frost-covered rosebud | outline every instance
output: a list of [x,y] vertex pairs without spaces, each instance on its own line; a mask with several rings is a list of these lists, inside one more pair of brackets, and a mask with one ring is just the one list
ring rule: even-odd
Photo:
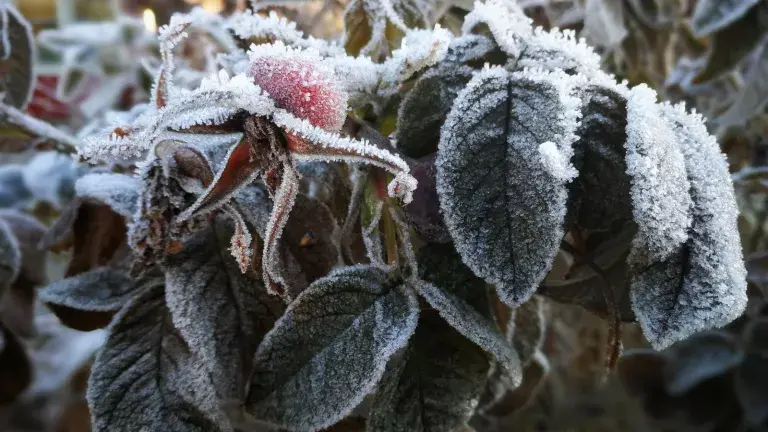
[[342,89],[333,71],[323,63],[323,59],[314,51],[304,51],[296,50],[277,42],[272,45],[252,46],[251,51],[249,72],[255,83],[270,95],[279,107],[284,109],[299,118],[307,120],[313,125],[329,132],[339,132],[345,122],[348,96]]

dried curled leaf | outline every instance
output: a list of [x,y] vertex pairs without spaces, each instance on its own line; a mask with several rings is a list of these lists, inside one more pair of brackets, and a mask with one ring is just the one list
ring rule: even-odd
[[567,195],[565,184],[575,174],[570,162],[570,148],[578,114],[570,99],[547,78],[527,75],[510,74],[499,68],[490,68],[476,75],[457,99],[443,128],[437,160],[437,188],[446,224],[464,261],[475,274],[496,285],[501,299],[511,306],[520,304],[529,298],[548,272],[562,239]]
[[269,421],[291,430],[316,430],[332,425],[347,415],[378,382],[390,357],[405,345],[415,330],[418,314],[418,302],[410,289],[402,285],[402,281],[375,267],[357,266],[343,269],[317,281],[295,299],[265,338],[257,352],[246,408],[255,417]]
[[434,312],[423,312],[420,318],[418,327],[402,357],[392,360],[371,406],[367,430],[379,432],[440,432],[461,431],[474,412],[477,401],[484,387],[490,365],[483,350],[456,331]]
[[166,268],[166,299],[175,326],[187,342],[189,348],[203,360],[203,366],[209,371],[220,397],[230,399],[241,400],[245,397],[243,385],[250,373],[252,358],[260,341],[282,313],[284,307],[278,298],[267,293],[261,280],[242,273],[227,249],[233,230],[224,218],[217,218],[211,227],[199,233],[186,244],[181,252],[171,257]]
[[120,430],[162,430],[207,432],[214,431],[228,432],[233,430],[221,412],[208,372],[198,358],[191,354],[184,342],[173,327],[170,315],[165,305],[164,285],[154,284],[145,288],[122,309],[109,329],[109,335],[93,366],[88,386],[87,397],[93,420],[93,430],[97,432]]

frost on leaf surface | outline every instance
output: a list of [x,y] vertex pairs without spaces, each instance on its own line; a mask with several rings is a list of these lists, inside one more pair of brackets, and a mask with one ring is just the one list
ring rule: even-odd
[[265,338],[255,357],[255,368],[245,409],[256,417],[276,424],[290,430],[315,431],[335,423],[356,407],[378,382],[390,357],[407,343],[415,329],[418,316],[418,302],[412,292],[384,270],[369,266],[346,267],[315,282],[292,302],[285,314]]
[[746,274],[737,224],[738,211],[726,160],[715,139],[707,131],[700,116],[686,114],[683,106],[661,105],[661,109],[665,120],[673,132],[674,143],[685,155],[685,170],[692,200],[690,211],[691,221],[686,238],[665,261],[639,269],[632,286],[633,308],[646,336],[656,348],[663,348],[696,332],[726,325],[742,314],[746,306]]
[[242,272],[228,250],[233,231],[232,224],[222,217],[218,217],[209,228],[199,233],[186,244],[181,252],[171,257],[166,267],[166,293],[167,303],[175,326],[187,342],[191,350],[201,358],[208,369],[219,394],[223,398],[243,399],[243,383],[249,373],[252,359],[258,344],[284,310],[279,298],[267,293],[260,278],[254,278]]
[[576,113],[575,108],[564,102],[564,93],[549,81],[510,74],[499,68],[490,68],[476,75],[458,97],[442,129],[437,160],[437,188],[446,224],[464,261],[475,274],[496,285],[502,300],[509,305],[515,306],[527,300],[548,272],[562,240],[567,194],[565,180],[575,174],[570,166],[561,171],[553,171],[542,159],[539,146],[548,142],[556,143],[557,151],[562,159],[569,160],[576,122],[571,113]]
[[88,384],[87,398],[92,417],[94,431],[101,432],[128,430],[155,430],[207,432],[227,432],[232,430],[227,421],[219,410],[219,404],[208,373],[199,359],[192,354],[174,328],[166,305],[163,284],[155,284],[145,289],[121,310],[110,327],[108,336],[104,346],[96,358]]
[[137,211],[139,198],[140,184],[138,180],[128,175],[111,173],[97,173],[95,174],[88,174],[78,179],[75,185],[76,194],[78,198],[93,201],[100,204],[106,204],[116,212],[121,215],[127,218],[132,218]]
[[266,16],[247,10],[240,13],[235,13],[229,18],[227,23],[228,27],[236,36],[249,42],[258,44],[266,41],[279,40],[287,45],[302,48],[311,48],[316,50],[322,55],[334,56],[344,54],[343,47],[322,39],[316,39],[311,36],[307,36],[296,28],[296,23],[292,22],[272,11]]
[[686,168],[682,152],[676,141],[677,137],[671,126],[662,116],[661,107],[656,104],[656,93],[643,84],[632,89],[628,95],[627,108],[627,120],[626,153],[627,171],[631,178],[631,194],[634,218],[638,225],[639,230],[634,240],[630,262],[645,265],[662,261],[671,256],[687,240],[687,232],[691,221],[689,211],[691,207],[690,184],[686,175]]
[[490,365],[482,349],[462,336],[433,311],[424,311],[419,320],[419,325],[407,348],[402,356],[391,361],[371,406],[367,430],[386,432],[448,432],[460,430],[474,413],[477,402],[483,390]]
[[100,267],[75,276],[59,280],[48,285],[39,292],[41,300],[51,305],[60,306],[87,311],[109,311],[116,312],[132,297],[138,293],[140,287],[125,273],[117,269],[109,267]]
[[418,255],[419,277],[423,280],[415,283],[417,290],[448,324],[469,340],[476,344],[498,361],[515,383],[519,383],[522,376],[522,370],[517,353],[496,326],[490,314],[484,281],[476,276],[462,263],[461,258],[451,245],[441,245],[433,244],[422,248]]
[[697,37],[702,37],[725,28],[743,16],[753,7],[758,4],[760,0],[701,0],[696,5],[691,23],[692,29]]

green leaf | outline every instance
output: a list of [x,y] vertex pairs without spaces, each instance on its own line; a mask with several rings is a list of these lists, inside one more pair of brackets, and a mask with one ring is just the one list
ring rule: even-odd
[[161,430],[185,432],[232,431],[230,425],[219,409],[219,403],[206,369],[200,359],[190,353],[182,338],[177,334],[166,306],[163,284],[155,284],[147,287],[128,304],[116,317],[109,329],[109,335],[93,366],[88,385],[87,397],[92,417],[93,428],[95,432],[123,430]]
[[258,350],[254,362],[255,366],[245,409],[256,418],[272,422],[290,430],[314,431],[334,424],[352,411],[379,381],[391,356],[405,345],[415,330],[418,316],[418,302],[411,289],[403,284],[401,279],[373,266],[357,266],[345,268],[318,280],[297,297],[267,335]]
[[489,370],[489,362],[483,350],[456,331],[434,312],[424,312],[420,318],[418,328],[403,356],[392,361],[381,384],[371,407],[367,430],[379,432],[447,432],[461,430],[473,414]]

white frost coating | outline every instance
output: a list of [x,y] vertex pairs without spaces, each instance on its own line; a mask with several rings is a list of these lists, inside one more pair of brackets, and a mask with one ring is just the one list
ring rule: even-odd
[[227,24],[229,29],[236,35],[242,39],[272,42],[273,41],[281,41],[288,45],[303,48],[309,48],[317,50],[323,56],[344,55],[344,49],[337,44],[328,42],[324,40],[308,36],[296,28],[296,23],[289,21],[285,17],[280,17],[272,10],[267,17],[247,10],[244,12],[233,14],[229,19]]
[[475,1],[473,10],[465,17],[462,29],[462,34],[469,34],[473,28],[480,24],[486,24],[493,35],[496,42],[503,51],[517,59],[524,45],[523,38],[527,39],[532,32],[531,28],[533,21],[525,15],[518,5],[508,1],[500,0],[489,0],[485,2]]
[[[305,154],[291,153],[295,160],[320,161],[343,161],[349,163],[363,163],[378,166],[392,173],[395,177],[389,186],[390,195],[401,198],[405,204],[411,201],[413,192],[417,185],[416,179],[411,176],[409,167],[402,159],[372,145],[365,141],[358,141],[329,132],[312,125],[309,121],[300,119],[281,109],[277,109],[272,116],[274,123],[280,126],[317,146],[321,147],[325,151],[319,151],[315,154]],[[331,151],[336,149],[338,153]]]
[[544,67],[562,69],[575,68],[578,72],[590,75],[600,70],[601,57],[582,39],[577,38],[575,31],[567,30],[561,31],[556,28],[548,31],[538,26],[530,36],[525,38],[525,52],[517,63],[517,67]]
[[683,255],[687,262],[682,263],[685,272],[675,280],[675,295],[658,290],[659,286],[645,286],[642,293],[633,293],[633,308],[646,336],[657,349],[662,349],[697,332],[726,325],[742,314],[747,304],[746,272],[737,224],[738,210],[729,174],[727,161],[714,137],[709,134],[700,115],[686,113],[683,105],[673,106],[665,103],[661,105],[662,114],[674,130],[678,145],[684,154],[691,195],[695,204],[691,207],[692,221],[688,243],[688,253]]
[[94,200],[108,205],[118,213],[127,218],[132,218],[138,206],[139,193],[141,185],[138,179],[124,174],[110,173],[95,173],[86,175],[78,179],[75,184],[76,197],[83,198],[89,200]]
[[578,174],[574,168],[558,149],[556,144],[550,141],[548,141],[539,145],[539,150],[542,162],[550,173],[555,177],[563,181],[568,181],[572,179]]
[[627,139],[625,145],[627,152],[626,160],[628,173],[631,179],[631,192],[634,218],[638,225],[638,232],[633,242],[633,249],[630,255],[630,262],[646,265],[665,260],[687,239],[687,231],[691,223],[689,211],[692,205],[689,193],[690,185],[686,174],[684,158],[676,142],[676,135],[661,115],[661,109],[656,103],[656,92],[642,84],[629,91],[627,103]]

